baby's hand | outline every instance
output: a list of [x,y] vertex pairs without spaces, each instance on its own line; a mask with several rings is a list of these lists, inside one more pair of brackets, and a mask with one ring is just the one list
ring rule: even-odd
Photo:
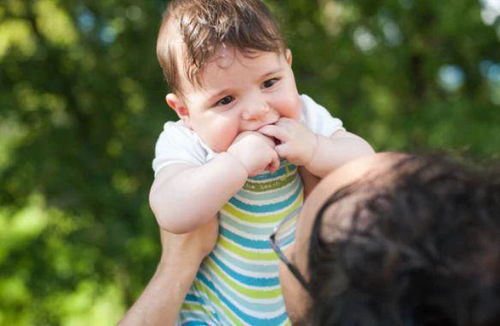
[[300,122],[289,118],[280,118],[276,124],[262,127],[258,131],[266,136],[273,137],[280,141],[282,143],[275,147],[275,151],[278,153],[279,157],[287,159],[291,163],[298,165],[306,165],[312,160],[317,144],[317,137],[313,132]]
[[249,176],[256,175],[266,170],[273,172],[277,170],[280,164],[278,155],[275,149],[274,141],[270,138],[258,132],[246,131],[238,135],[228,149],[227,152],[233,155],[240,160],[240,161],[246,169]]

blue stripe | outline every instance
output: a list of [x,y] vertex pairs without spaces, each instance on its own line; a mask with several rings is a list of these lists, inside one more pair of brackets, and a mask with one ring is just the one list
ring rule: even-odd
[[277,325],[283,323],[287,317],[286,313],[283,313],[276,317],[268,319],[262,318],[256,318],[247,314],[242,311],[237,307],[229,300],[216,288],[212,282],[205,277],[206,276],[198,272],[198,278],[219,297],[222,302],[233,312],[246,323],[253,326],[266,325]]
[[225,214],[222,212],[218,215],[220,215],[220,225],[227,225],[232,227],[237,230],[242,230],[251,237],[264,238],[268,237],[274,228],[274,224],[262,224],[260,227],[256,224],[250,225],[241,223],[236,220],[230,215]]
[[[219,228],[219,232],[220,236],[223,236],[239,245],[240,246],[253,249],[271,249],[271,247],[268,239],[264,240],[251,240],[247,238],[243,237],[232,232],[221,225]],[[270,231],[269,234],[271,233]]]
[[237,208],[241,210],[245,210],[249,213],[263,213],[276,212],[281,210],[289,206],[296,200],[297,196],[301,193],[302,189],[301,187],[298,187],[292,195],[292,196],[285,200],[277,203],[268,204],[262,205],[258,205],[248,204],[241,201],[233,197],[228,201]]
[[244,275],[235,271],[228,266],[212,253],[209,256],[220,269],[226,274],[233,279],[239,282],[248,286],[255,286],[266,287],[279,286],[279,277],[253,277]]
[[292,243],[294,239],[294,232],[290,232],[283,238],[284,242],[285,243],[280,244],[281,248],[285,248],[289,246],[288,245]]
[[[194,311],[195,310],[182,309],[180,312],[179,320],[183,321],[179,324],[183,325],[209,325],[209,322],[214,319],[208,319],[207,320],[208,316],[204,310],[204,308],[202,304],[193,304],[198,306],[203,310],[201,311],[198,310]],[[175,324],[178,325],[179,323]]]
[[202,304],[204,304],[204,302],[200,297],[193,294],[190,294],[188,293],[185,298],[185,301],[194,302]]
[[[259,228],[258,224],[250,225],[241,223],[237,220],[235,220],[231,215],[227,215],[222,210],[220,213],[220,225],[225,226],[223,225],[228,225],[232,227],[237,230],[244,230],[244,232],[248,234],[252,237],[263,237],[267,239],[274,230],[275,226],[279,224],[279,221],[274,224],[261,224]],[[298,206],[287,215],[293,215],[298,216],[302,207]]]
[[[184,325],[188,322],[200,322],[205,323],[210,322],[212,326],[215,321],[217,325],[218,324],[224,324],[220,319],[219,315],[214,311],[212,306],[206,304],[203,298],[196,293],[196,282],[200,283],[195,279],[186,297],[185,303],[193,305],[198,307],[202,310],[192,310],[181,307],[180,316],[179,320],[182,321],[182,325]],[[207,293],[202,293],[205,295]]]
[[206,322],[200,321],[190,321],[182,323],[183,326],[208,326],[210,325]]
[[[234,289],[229,286],[215,273],[210,274],[210,271],[206,270],[201,270],[199,271],[205,274],[207,278],[211,279],[214,285],[218,288],[220,292],[225,294],[231,302],[237,302],[239,305],[244,307],[249,310],[252,310],[258,314],[262,312],[270,313],[278,311],[283,308],[283,301],[281,296],[273,302],[264,302],[259,299],[255,299],[258,301],[249,301],[247,296],[238,292]],[[264,287],[261,291],[265,291]],[[277,270],[275,272],[277,275]],[[251,313],[254,315],[256,313]]]
[[237,266],[242,269],[246,271],[253,272],[265,273],[276,272],[278,267],[274,264],[272,265],[261,265],[253,263],[249,263],[242,261],[238,260],[232,256],[221,247],[217,247],[213,252],[215,256],[216,255],[222,260],[230,264]]

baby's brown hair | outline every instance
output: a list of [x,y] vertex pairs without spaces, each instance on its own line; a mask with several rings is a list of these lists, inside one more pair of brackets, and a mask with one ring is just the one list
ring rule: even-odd
[[172,0],[164,13],[157,41],[157,56],[165,78],[173,93],[182,95],[180,76],[184,73],[190,83],[201,87],[200,74],[205,65],[221,47],[226,46],[247,54],[257,51],[284,53],[287,47],[281,35],[276,21],[269,10],[261,0]]

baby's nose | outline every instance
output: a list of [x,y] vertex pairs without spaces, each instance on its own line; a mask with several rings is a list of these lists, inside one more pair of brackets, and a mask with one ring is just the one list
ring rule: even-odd
[[266,116],[269,111],[270,111],[270,108],[267,104],[267,103],[263,103],[259,105],[252,105],[247,108],[243,113],[243,119],[248,120],[257,120],[261,119]]

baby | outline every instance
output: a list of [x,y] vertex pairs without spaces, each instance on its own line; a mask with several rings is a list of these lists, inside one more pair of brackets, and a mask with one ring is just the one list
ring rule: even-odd
[[302,206],[304,187],[348,161],[373,152],[372,148],[360,137],[345,131],[340,120],[332,117],[327,110],[307,96],[298,94],[291,66],[292,56],[281,36],[276,23],[270,12],[260,0],[175,0],[170,2],[163,19],[157,42],[157,56],[172,91],[165,100],[180,118],[178,122],[167,122],[156,144],[156,156],[153,162],[155,178],[150,195],[150,205],[161,227],[173,233],[188,232],[218,217],[220,222],[219,235],[215,249],[203,262],[178,318],[181,324],[206,325],[281,325],[289,323],[282,299],[278,277],[278,259],[271,249],[268,238],[274,226],[288,214],[296,215]]

